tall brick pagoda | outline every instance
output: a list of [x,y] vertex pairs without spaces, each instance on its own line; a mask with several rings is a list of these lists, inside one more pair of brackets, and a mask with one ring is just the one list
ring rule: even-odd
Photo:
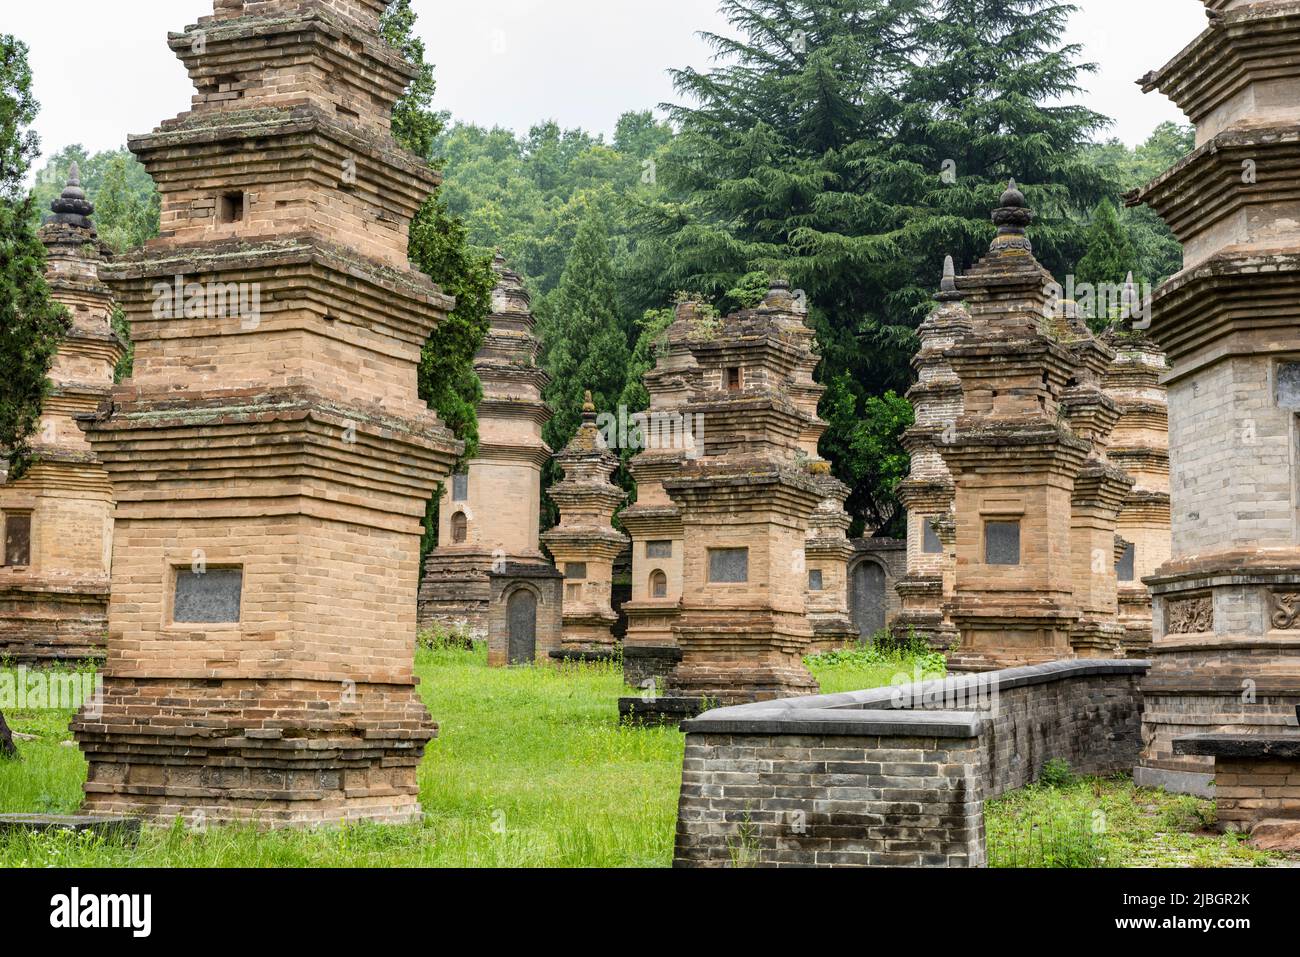
[[956,561],[954,595],[945,607],[962,636],[950,664],[956,670],[985,670],[1073,657],[1071,635],[1081,616],[1076,597],[1071,545],[1075,480],[1093,450],[1090,441],[1075,435],[1067,421],[1066,393],[1078,374],[1076,352],[1058,339],[1052,323],[1051,276],[1035,259],[1026,231],[1034,216],[1013,180],[992,217],[999,230],[987,256],[957,281],[971,315],[971,330],[944,353],[963,389],[963,410],[950,441],[938,447],[955,483]]
[[903,606],[891,629],[899,639],[914,636],[943,651],[957,643],[958,631],[946,615],[944,605],[951,598],[954,585],[954,556],[952,550],[954,484],[939,447],[954,435],[955,424],[963,409],[962,385],[945,357],[945,352],[971,331],[971,319],[957,286],[953,259],[946,257],[937,307],[918,328],[921,346],[913,362],[918,379],[907,395],[915,412],[915,424],[904,434],[904,445],[910,454],[909,476],[899,486],[899,498],[908,513],[907,574],[896,585]]
[[805,545],[807,588],[805,595],[807,615],[814,634],[809,653],[831,651],[856,642],[859,636],[853,622],[849,605],[849,564],[855,553],[853,544],[846,536],[852,521],[844,507],[850,489],[831,474],[831,463],[815,458],[808,465],[821,497],[810,518]]
[[614,655],[614,641],[612,629],[618,618],[611,605],[614,561],[627,546],[627,537],[612,526],[611,517],[625,499],[625,492],[610,480],[619,465],[618,457],[605,446],[591,394],[587,391],[580,428],[565,448],[554,457],[565,475],[562,481],[552,486],[549,493],[559,509],[559,524],[541,536],[564,576],[563,631],[558,657],[585,658]]
[[[1112,433],[1108,459],[1136,480],[1116,521],[1120,545],[1117,561],[1119,621],[1123,629],[1122,641],[1126,655],[1140,658],[1149,654],[1152,641],[1152,598],[1143,580],[1169,559],[1171,546],[1167,391],[1161,380],[1167,366],[1163,352],[1146,331],[1129,319],[1106,333],[1105,339],[1117,356],[1106,371],[1102,386],[1119,406],[1122,414]],[[1129,297],[1136,301],[1136,289]]]
[[390,131],[391,109],[415,72],[378,34],[385,0],[217,0],[214,14],[168,39],[197,88],[192,110],[129,142],[162,191],[162,237],[104,271],[130,319],[136,350],[134,374],[84,427],[112,482],[118,500],[103,716],[80,715],[73,728],[89,763],[86,811],[299,825],[350,820],[409,821],[418,816],[416,766],[436,729],[417,693],[413,665],[421,521],[436,484],[448,475],[461,447],[417,395],[417,366],[424,341],[455,303],[407,262],[408,223],[439,179],[426,163],[398,147]]
[[493,568],[548,564],[539,544],[542,467],[552,454],[541,435],[552,413],[541,397],[550,376],[536,364],[539,351],[529,297],[521,278],[498,253],[492,266],[498,276],[488,334],[473,363],[484,390],[478,407],[479,449],[476,457],[444,487],[439,516],[439,545],[427,557],[419,595],[418,624],[421,629],[440,627],[481,642],[488,634],[489,574]]
[[111,325],[112,297],[97,275],[105,256],[92,220],[93,206],[86,200],[75,161],[65,190],[53,202],[39,234],[47,250],[46,276],[54,298],[67,308],[73,322],[54,359],[48,376],[54,388],[44,402],[40,424],[31,442],[32,465],[21,479],[0,483],[0,520],[5,548],[0,563],[0,659],[30,664],[103,658],[106,632],[114,505],[108,477],[74,419],[95,410],[112,388],[115,368],[124,350]]
[[702,455],[683,461],[675,476],[663,480],[663,487],[680,514],[684,534],[682,595],[673,632],[683,657],[668,679],[668,695],[655,701],[624,699],[623,712],[670,719],[698,710],[703,699],[721,705],[815,693],[817,685],[802,660],[814,635],[806,614],[806,540],[811,516],[825,493],[810,471],[805,438],[812,430],[808,410],[791,397],[810,344],[799,308],[785,283],[775,283],[759,307],[725,317],[713,333],[689,342],[696,366],[697,388],[687,401],[686,412],[705,417],[708,432]]
[[786,305],[787,285],[777,282],[772,291],[786,309],[780,321],[797,346],[797,362],[787,381],[786,392],[804,416],[804,429],[800,441],[801,456],[820,491],[820,502],[810,517],[805,546],[806,605],[808,618],[815,634],[809,652],[828,651],[857,641],[858,635],[850,615],[848,569],[855,550],[847,535],[852,520],[844,508],[850,489],[831,474],[831,463],[821,459],[818,445],[828,426],[817,412],[825,389],[814,377],[820,358],[814,332],[806,323],[806,307],[801,296],[792,296]]
[[1073,434],[1089,444],[1088,456],[1075,478],[1071,502],[1071,558],[1073,569],[1073,591],[1081,616],[1071,629],[1070,643],[1077,657],[1113,659],[1123,656],[1123,629],[1119,621],[1116,552],[1117,521],[1135,480],[1109,460],[1108,447],[1112,431],[1122,415],[1119,405],[1102,387],[1103,377],[1116,357],[1114,351],[1092,334],[1073,303],[1063,303],[1056,329],[1057,338],[1068,346],[1075,358],[1075,373],[1062,398],[1062,411]]
[[1300,538],[1296,454],[1300,436],[1300,168],[1300,6],[1288,0],[1206,0],[1211,25],[1166,65],[1142,79],[1142,87],[1169,95],[1196,126],[1196,149],[1129,200],[1149,205],[1169,224],[1184,246],[1184,267],[1153,296],[1151,336],[1167,353],[1172,532],[1172,557],[1147,579],[1154,599],[1153,668],[1145,684],[1144,751],[1137,781],[1174,790],[1208,794],[1214,759],[1174,754],[1173,738],[1211,731],[1262,734],[1292,725],[1300,694]]
[[622,606],[629,620],[623,646],[624,679],[629,686],[663,688],[669,674],[681,657],[673,629],[678,619],[683,583],[683,552],[684,534],[680,509],[664,489],[664,481],[676,476],[689,455],[701,450],[686,449],[685,442],[662,441],[662,431],[654,426],[655,419],[678,422],[699,386],[699,365],[691,348],[691,339],[699,336],[703,323],[700,304],[688,301],[677,304],[674,317],[659,348],[655,368],[646,373],[643,380],[650,398],[646,444],[630,461],[629,468],[637,482],[636,501],[621,511],[618,518],[633,540],[632,598]]

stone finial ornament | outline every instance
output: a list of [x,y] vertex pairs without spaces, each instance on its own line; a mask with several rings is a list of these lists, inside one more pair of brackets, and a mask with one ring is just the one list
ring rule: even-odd
[[94,226],[90,218],[94,211],[94,206],[89,202],[81,185],[79,165],[75,160],[71,165],[67,183],[60,196],[50,203],[51,214],[44,219],[45,224],[59,223],[93,231]]

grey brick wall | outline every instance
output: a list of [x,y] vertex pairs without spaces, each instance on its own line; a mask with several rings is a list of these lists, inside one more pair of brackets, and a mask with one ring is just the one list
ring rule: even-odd
[[985,866],[984,801],[1034,781],[1048,760],[1062,757],[1083,773],[1106,773],[1132,769],[1139,755],[1142,701],[1139,683],[1149,664],[1138,661],[1073,661],[949,679],[918,686],[752,704],[710,712],[684,724],[687,734],[675,856],[677,866]]

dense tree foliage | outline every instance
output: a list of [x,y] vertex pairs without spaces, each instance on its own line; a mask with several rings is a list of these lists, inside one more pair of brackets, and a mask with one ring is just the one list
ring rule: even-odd
[[32,78],[25,45],[11,36],[0,34],[0,368],[5,371],[0,383],[0,453],[8,456],[10,478],[19,477],[30,464],[30,439],[37,426],[43,401],[49,389],[48,373],[59,343],[71,324],[66,310],[52,299],[44,274],[45,250],[32,223],[32,199],[22,184],[39,149],[39,140],[30,129],[39,109],[32,93]]

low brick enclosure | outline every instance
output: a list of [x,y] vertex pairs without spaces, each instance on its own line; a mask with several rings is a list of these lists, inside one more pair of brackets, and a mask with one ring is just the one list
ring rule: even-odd
[[1223,829],[1249,834],[1253,845],[1267,849],[1300,851],[1300,732],[1290,730],[1277,734],[1204,734],[1175,739],[1174,754],[1207,757],[1214,759],[1214,782],[1219,826]]
[[711,711],[682,725],[687,734],[674,863],[680,867],[770,866],[985,867],[984,801],[1034,782],[1047,761],[1060,757],[1081,773],[1102,774],[1131,770],[1139,756],[1142,700],[1139,684],[1149,667],[1146,661],[1072,660],[892,688],[756,703]]

